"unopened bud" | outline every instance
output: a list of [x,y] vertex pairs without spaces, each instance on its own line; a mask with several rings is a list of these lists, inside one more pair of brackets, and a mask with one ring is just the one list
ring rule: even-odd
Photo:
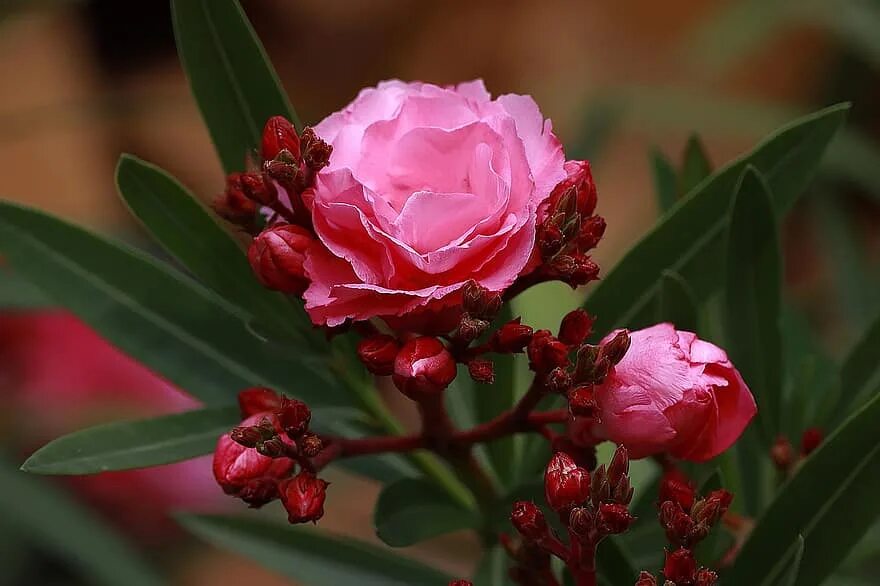
[[567,397],[568,401],[569,411],[573,417],[593,418],[597,415],[598,407],[594,395],[593,387],[589,385],[582,385],[574,387],[570,390]]
[[248,250],[248,258],[254,272],[261,283],[268,288],[298,295],[305,291],[309,283],[304,266],[306,252],[314,241],[310,233],[301,227],[293,225],[282,225],[265,230],[254,239]]
[[288,514],[289,523],[298,523],[315,522],[323,516],[324,512],[323,506],[325,501],[328,483],[309,472],[303,471],[293,477],[280,483],[279,490],[281,501]]
[[317,136],[311,127],[307,127],[302,131],[301,140],[302,157],[304,162],[313,172],[317,172],[327,165],[333,150],[332,146]]
[[604,218],[600,216],[592,216],[582,222],[578,238],[578,246],[580,250],[587,251],[595,248],[603,236],[606,229],[606,222]]
[[547,523],[543,514],[540,510],[534,503],[523,501],[519,501],[514,503],[511,514],[511,521],[515,529],[528,541],[537,541],[546,536],[548,529]]
[[258,414],[263,414],[276,411],[280,407],[281,401],[280,395],[276,392],[266,387],[252,387],[238,393],[238,401],[243,419]]
[[697,573],[694,585],[697,586],[713,586],[717,583],[718,575],[713,571],[709,569],[705,568],[701,568]]
[[318,435],[311,433],[304,433],[297,441],[297,445],[301,453],[308,458],[312,458],[318,455],[324,448],[324,443]]
[[566,367],[569,363],[567,346],[554,337],[549,330],[538,330],[532,337],[527,349],[531,369],[537,372],[548,372],[554,368],[559,367]]
[[627,506],[616,503],[604,503],[600,505],[597,520],[597,526],[600,532],[607,534],[619,534],[625,532],[635,519],[629,512]]
[[492,361],[485,359],[474,359],[467,363],[469,374],[474,381],[485,384],[493,384],[495,380],[494,365]]
[[295,438],[307,430],[311,419],[311,412],[309,408],[306,404],[299,400],[282,397],[280,409],[277,413],[278,420],[282,428],[291,438]]
[[230,432],[230,438],[235,442],[247,448],[254,448],[264,440],[263,435],[257,426],[242,426],[233,428]]
[[667,551],[666,554],[663,572],[665,578],[677,584],[692,584],[695,580],[697,568],[695,560],[691,551],[683,547],[672,552]]
[[657,586],[657,582],[654,576],[649,573],[645,571],[641,571],[635,586]]
[[474,317],[467,313],[463,313],[459,325],[453,334],[453,338],[463,343],[468,344],[481,336],[490,326],[490,322],[485,320]]
[[700,523],[704,522],[710,527],[714,525],[728,509],[733,499],[732,493],[723,489],[719,489],[711,492],[703,499],[694,504],[691,514],[696,523]]
[[591,332],[594,320],[587,312],[582,309],[577,309],[566,314],[561,323],[559,331],[559,340],[565,344],[572,346],[577,345],[583,342]]
[[245,196],[263,205],[270,205],[276,201],[277,197],[277,190],[275,186],[271,181],[267,181],[261,173],[254,173],[250,172],[239,174],[240,187]]
[[358,356],[369,372],[378,376],[387,376],[393,374],[395,360],[400,348],[396,338],[386,334],[376,334],[363,339],[359,343],[357,347]]
[[551,459],[545,471],[545,497],[549,506],[558,512],[568,511],[572,508],[581,504],[586,501],[590,493],[590,477],[587,471],[579,467],[569,455],[558,451]]
[[546,381],[546,387],[549,392],[557,394],[566,394],[571,385],[572,380],[570,375],[565,368],[557,367],[548,373]]
[[461,580],[454,580],[450,582],[448,586],[473,586],[473,583],[467,580],[459,579]]
[[490,345],[494,351],[502,353],[513,353],[520,352],[527,346],[533,335],[533,329],[526,325],[521,324],[521,317],[517,318],[506,323],[494,333],[490,341]]
[[805,457],[810,455],[821,443],[823,439],[823,432],[818,428],[810,428],[803,432],[801,440],[801,455]]
[[227,179],[227,186],[225,192],[214,201],[213,206],[215,212],[223,218],[233,223],[247,227],[251,226],[254,222],[258,206],[256,202],[245,194],[241,186],[241,173],[233,173]]
[[582,537],[590,535],[595,529],[595,516],[589,508],[585,507],[575,507],[570,512],[568,520],[568,528],[575,534]]
[[300,140],[292,123],[282,116],[273,116],[265,124],[262,136],[261,149],[261,155],[264,160],[271,160],[276,158],[280,152],[286,150],[294,159],[298,159],[300,155]]
[[607,471],[607,476],[609,484],[613,487],[617,485],[622,479],[628,475],[629,469],[629,462],[628,451],[623,445],[619,445],[616,449],[608,466]]
[[495,317],[502,305],[502,299],[500,293],[491,291],[473,280],[469,280],[462,288],[462,305],[464,312],[481,319],[490,320]]
[[609,341],[601,346],[600,352],[600,356],[606,358],[612,366],[619,363],[629,349],[631,343],[631,339],[628,330],[623,329],[618,331]]
[[262,455],[271,458],[279,458],[287,454],[286,447],[283,441],[278,435],[272,438],[257,444],[256,449],[257,452]]
[[442,392],[452,381],[456,375],[456,367],[455,360],[443,344],[436,337],[422,336],[411,340],[405,344],[398,354],[395,361],[395,367],[392,379],[395,385],[403,394],[412,399],[416,400],[422,396]]
[[782,472],[787,472],[791,467],[794,461],[794,452],[790,441],[785,437],[781,435],[776,438],[770,450],[771,459],[777,469]]
[[695,524],[693,520],[677,503],[668,500],[661,503],[659,514],[660,525],[665,531],[667,540],[672,543],[678,545],[690,545],[695,528]]
[[662,503],[666,501],[671,501],[677,504],[685,511],[690,511],[695,499],[695,488],[693,482],[683,473],[677,468],[669,468],[664,473],[661,479],[658,496],[658,502]]

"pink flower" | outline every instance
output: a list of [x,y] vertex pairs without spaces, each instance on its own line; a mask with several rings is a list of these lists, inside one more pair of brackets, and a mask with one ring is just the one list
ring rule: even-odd
[[433,314],[460,301],[460,290],[470,278],[491,291],[505,290],[527,267],[534,248],[538,207],[565,176],[563,148],[533,100],[529,96],[505,95],[493,100],[480,80],[446,88],[419,82],[388,81],[362,91],[352,103],[315,126],[315,133],[334,147],[329,165],[318,174],[311,208],[315,230],[322,244],[309,249],[305,266],[311,283],[304,296],[309,314],[316,324],[338,325],[349,318],[361,320],[376,316],[400,316],[424,309]]
[[713,458],[731,446],[739,437],[756,412],[756,404],[744,381],[723,350],[690,332],[678,331],[670,324],[664,323],[630,333],[631,346],[603,383],[596,388],[595,396],[599,410],[600,422],[584,432],[625,445],[634,459],[662,452],[687,460],[704,461]]

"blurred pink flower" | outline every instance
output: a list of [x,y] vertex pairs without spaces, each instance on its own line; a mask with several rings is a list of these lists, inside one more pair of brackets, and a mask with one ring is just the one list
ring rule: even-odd
[[[418,82],[408,83],[393,80],[362,91],[352,103],[315,126],[316,134],[333,146],[329,165],[318,174],[311,215],[322,246],[311,247],[305,265],[311,284],[304,296],[313,322],[337,326],[348,318],[365,319],[376,316],[399,316],[426,309],[432,314],[455,303],[466,281],[473,279],[493,292],[505,289],[526,269],[534,248],[538,208],[565,175],[562,146],[531,97],[507,94],[493,100],[480,80],[447,87]],[[394,326],[423,330],[431,324],[411,322]]]
[[[723,350],[690,332],[678,331],[668,322],[630,333],[631,347],[595,392],[600,421],[597,425],[583,422],[575,432],[613,441],[625,445],[634,459],[664,452],[685,460],[704,461],[717,456],[735,442],[756,413],[755,401],[744,381]],[[610,340],[615,331],[604,340]]]

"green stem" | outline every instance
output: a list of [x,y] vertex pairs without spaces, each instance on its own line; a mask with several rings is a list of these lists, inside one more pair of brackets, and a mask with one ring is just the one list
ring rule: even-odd
[[[470,510],[476,510],[476,502],[474,496],[462,482],[433,454],[420,450],[405,455],[411,463],[445,490],[457,503]],[[376,422],[385,432],[395,435],[402,435],[407,431],[382,401],[374,388],[355,377],[343,367],[337,370],[355,395],[364,411],[374,418]]]

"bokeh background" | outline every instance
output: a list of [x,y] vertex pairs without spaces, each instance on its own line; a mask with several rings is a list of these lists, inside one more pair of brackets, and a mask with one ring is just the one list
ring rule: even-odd
[[[787,298],[832,356],[841,355],[880,306],[880,2],[872,0],[443,0],[246,0],[242,1],[303,121],[314,122],[347,103],[361,87],[392,77],[446,83],[481,77],[493,93],[532,93],[566,145],[569,158],[591,158],[609,229],[596,257],[607,268],[658,218],[649,153],[656,148],[678,163],[689,136],[698,133],[713,164],[722,165],[783,122],[821,106],[844,100],[853,102],[849,125],[833,144],[815,182],[785,226]],[[113,171],[120,152],[132,152],[169,170],[206,201],[222,190],[224,178],[177,60],[167,1],[0,0],[0,196],[31,204],[146,247],[151,246],[116,198]],[[44,533],[26,530],[15,510],[26,504],[27,489],[13,481],[15,465],[43,441],[91,423],[187,408],[189,401],[108,347],[67,315],[19,308],[0,313],[0,439],[3,471],[0,477],[0,584],[88,584],[77,569],[82,552],[58,553]],[[57,496],[100,511],[107,526],[124,533],[162,567],[171,585],[284,583],[246,562],[189,541],[167,517],[180,507],[213,510],[234,507],[211,484],[209,463],[200,460],[154,472],[108,475],[62,482]],[[369,538],[375,487],[361,480],[336,477],[325,527]],[[473,564],[476,544],[456,535],[416,548],[414,555],[429,558],[455,572],[466,573]],[[529,295],[520,308],[538,325],[554,325],[572,293],[551,285]],[[4,304],[30,305],[18,293],[13,300],[0,288]],[[65,519],[57,519],[55,531],[64,531]]]

